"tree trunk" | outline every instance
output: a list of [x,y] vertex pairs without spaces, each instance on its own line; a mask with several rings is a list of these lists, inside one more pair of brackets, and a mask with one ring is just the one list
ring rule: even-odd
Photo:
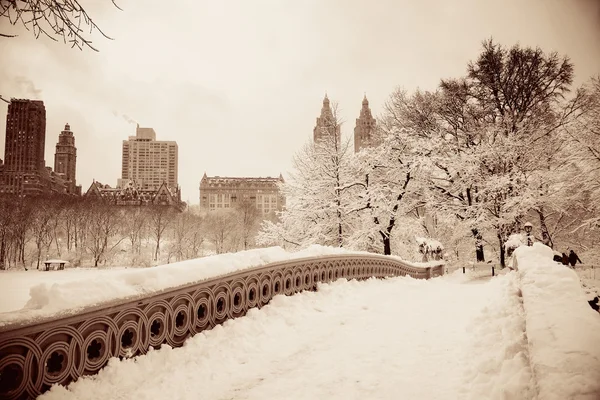
[[543,243],[551,248],[553,248],[553,242],[550,235],[545,219],[545,215],[543,207],[541,207],[535,212],[537,212],[539,217],[541,230],[542,240]]
[[499,233],[498,232],[498,236],[500,248],[500,262],[501,268],[505,268],[506,267],[505,258],[505,248],[504,241],[501,234]]
[[483,243],[483,239],[481,233],[476,228],[472,228],[472,232],[474,239],[475,237],[476,260],[478,262],[485,262]]
[[384,247],[384,255],[391,255],[391,248],[390,235],[387,235],[383,232],[381,231],[379,232],[382,237],[382,239]]
[[5,261],[6,243],[5,234],[3,234],[0,243],[0,270],[4,270],[5,268]]

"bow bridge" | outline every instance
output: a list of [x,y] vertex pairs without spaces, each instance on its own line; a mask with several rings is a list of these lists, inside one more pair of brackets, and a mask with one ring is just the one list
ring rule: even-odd
[[243,316],[249,309],[263,307],[277,294],[291,295],[303,291],[316,291],[318,283],[327,283],[342,278],[359,280],[400,276],[409,276],[419,279],[429,279],[443,274],[443,265],[427,267],[415,267],[392,257],[373,255],[328,255],[269,264],[138,297],[118,300],[85,309],[79,313],[27,322],[16,323],[0,327],[0,399],[34,398],[47,390],[55,383],[65,385],[84,375],[94,374],[104,367],[112,356],[122,358],[145,354],[151,347],[156,348],[163,344],[178,348],[189,337],[220,324],[229,319]]

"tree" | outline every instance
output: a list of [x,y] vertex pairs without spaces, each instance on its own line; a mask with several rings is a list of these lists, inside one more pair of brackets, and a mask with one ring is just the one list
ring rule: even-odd
[[283,242],[295,246],[303,247],[316,243],[323,245],[342,247],[348,245],[346,240],[350,235],[350,215],[349,190],[354,179],[350,172],[351,153],[349,149],[349,141],[342,142],[340,135],[341,123],[338,118],[336,105],[331,109],[327,100],[324,104],[324,112],[318,134],[315,140],[305,145],[303,149],[295,155],[293,162],[294,169],[290,174],[290,179],[279,186],[286,199],[286,208],[279,214],[280,222],[265,221],[258,239],[262,244]]
[[251,241],[256,233],[260,216],[261,216],[255,204],[245,197],[241,201],[236,204],[235,208],[237,224],[239,227],[241,239],[243,243],[243,249],[246,250],[251,246]]
[[592,79],[585,88],[585,103],[587,107],[586,112],[573,124],[564,130],[567,153],[565,157],[565,165],[571,168],[576,173],[569,176],[572,186],[567,188],[568,198],[573,201],[573,195],[582,192],[585,200],[583,206],[588,209],[590,215],[577,228],[589,227],[600,230],[600,206],[598,200],[600,196],[600,76]]
[[398,124],[391,113],[383,115],[375,146],[363,150],[355,157],[354,172],[355,180],[346,188],[352,188],[352,203],[350,207],[352,215],[357,215],[359,222],[353,232],[354,247],[361,247],[355,239],[366,238],[367,250],[371,250],[375,243],[381,243],[381,252],[386,255],[392,254],[392,236],[397,228],[401,218],[423,204],[418,194],[420,190],[420,172],[426,159],[423,152],[427,150],[421,145],[421,139],[402,124]]
[[206,229],[208,236],[215,245],[215,253],[220,254],[226,252],[227,244],[234,234],[236,227],[235,213],[230,209],[217,209],[219,210],[210,211],[206,217],[205,222]]
[[148,213],[146,209],[140,206],[135,206],[125,210],[125,213],[123,223],[123,232],[127,237],[129,239],[131,252],[139,255],[141,251],[141,242],[148,224]]
[[[85,46],[97,52],[98,50],[92,46],[92,41],[85,37],[84,29],[88,26],[90,35],[95,29],[104,37],[111,40],[96,24],[77,0],[0,0],[0,18],[6,18],[13,26],[20,22],[28,30],[32,30],[37,40],[41,34],[57,42],[57,38],[62,38],[64,43],[70,43],[72,47],[76,47],[82,50]],[[13,37],[17,35],[0,33],[0,37]],[[115,1],[111,0],[114,6],[120,10]]]
[[85,203],[89,207],[87,217],[89,221],[87,233],[87,246],[92,255],[93,259],[94,267],[97,267],[102,258],[124,240],[125,236],[120,238],[116,237],[116,242],[109,247],[109,246],[121,229],[121,219],[119,214],[119,210],[115,207],[101,202],[90,202]]
[[165,206],[150,206],[148,223],[150,233],[155,242],[154,260],[157,261],[160,253],[160,247],[165,231],[170,225],[172,223],[175,216],[175,211],[171,207]]

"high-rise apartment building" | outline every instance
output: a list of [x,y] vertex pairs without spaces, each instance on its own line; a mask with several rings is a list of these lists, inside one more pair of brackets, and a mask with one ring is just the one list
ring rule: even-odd
[[4,168],[6,172],[26,172],[39,171],[45,167],[44,154],[45,146],[46,124],[46,111],[43,101],[35,100],[12,99],[8,107],[8,111],[6,123],[5,150]]
[[285,203],[285,198],[280,194],[278,183],[283,182],[283,176],[280,174],[279,178],[273,178],[221,177],[217,176],[213,177],[208,177],[205,173],[200,183],[200,207],[202,210],[209,211],[234,208],[244,202],[251,202],[261,214],[266,215],[275,211],[281,211]]
[[43,100],[11,99],[8,109],[6,124],[5,147],[5,157],[0,176],[0,194],[9,194],[21,196],[38,195],[56,193],[62,194],[66,193],[66,184],[61,175],[53,173],[50,167],[46,167],[44,158],[46,127],[46,112]]
[[365,95],[362,102],[362,106],[359,117],[356,120],[356,125],[354,129],[354,149],[356,153],[363,148],[368,147],[375,144],[376,121],[373,117],[369,107],[369,103]]
[[325,138],[329,135],[335,135],[338,143],[340,142],[341,137],[341,133],[340,124],[336,120],[330,105],[330,102],[326,94],[325,96],[322,107],[320,116],[316,118],[316,123],[315,127],[313,131],[313,135],[314,143]]
[[70,194],[81,194],[81,187],[76,185],[76,166],[77,150],[75,146],[75,138],[69,124],[67,123],[64,129],[60,134],[56,146],[54,162],[54,173],[61,174],[66,181],[67,191]]
[[123,141],[122,154],[122,175],[117,186],[124,187],[131,181],[135,182],[136,187],[143,189],[158,190],[162,183],[166,183],[169,188],[178,188],[178,147],[176,141],[157,141],[154,129],[150,128],[140,128],[138,124],[136,131],[136,136],[130,136],[127,141]]

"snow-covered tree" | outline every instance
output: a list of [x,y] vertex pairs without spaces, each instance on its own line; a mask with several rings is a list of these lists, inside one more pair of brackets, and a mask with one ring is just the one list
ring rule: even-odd
[[280,214],[280,222],[265,221],[258,238],[259,244],[280,243],[303,247],[315,243],[332,246],[343,247],[347,245],[347,239],[351,233],[349,223],[351,210],[348,195],[354,178],[350,173],[350,161],[352,157],[348,141],[342,141],[340,133],[341,124],[337,116],[337,105],[330,109],[326,100],[322,114],[320,130],[315,136],[315,140],[305,145],[303,149],[295,155],[293,162],[294,169],[285,183],[280,184],[280,189],[286,198],[286,207]]

